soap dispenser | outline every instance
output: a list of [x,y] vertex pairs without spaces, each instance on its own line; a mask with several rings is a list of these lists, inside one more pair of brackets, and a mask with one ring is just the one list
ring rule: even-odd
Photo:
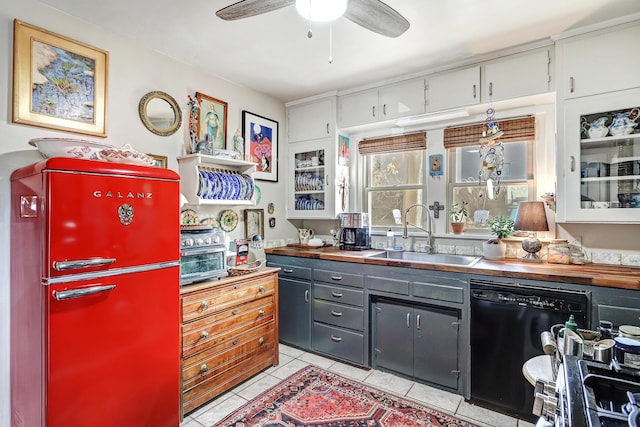
[[391,228],[387,231],[386,236],[386,248],[389,249],[394,249],[395,247],[395,235],[392,229]]

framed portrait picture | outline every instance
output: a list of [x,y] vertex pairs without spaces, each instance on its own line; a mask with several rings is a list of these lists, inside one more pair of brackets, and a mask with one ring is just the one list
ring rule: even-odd
[[264,240],[264,209],[244,209],[245,237],[247,240],[251,239],[254,235],[258,235]]
[[196,99],[199,105],[198,116],[198,142],[206,141],[212,144],[211,149],[226,149],[227,108],[228,106],[227,102],[219,100],[198,92],[196,92]]
[[254,179],[278,182],[278,122],[256,114],[246,111],[242,111],[242,121],[243,135],[245,146],[245,160],[257,163],[256,171],[254,174]]
[[343,135],[339,135],[338,142],[338,165],[349,167],[349,138]]
[[167,168],[167,156],[163,156],[152,154],[147,154],[154,159],[153,167]]
[[13,110],[12,122],[64,131],[106,137],[106,97],[108,62],[108,52],[62,36],[14,19]]

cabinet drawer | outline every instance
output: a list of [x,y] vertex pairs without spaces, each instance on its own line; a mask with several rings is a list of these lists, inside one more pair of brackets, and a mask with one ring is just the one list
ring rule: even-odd
[[319,300],[314,300],[314,320],[320,322],[362,331],[364,326],[364,311],[363,309],[337,304],[330,303]]
[[182,349],[183,357],[189,356],[212,346],[218,345],[241,331],[274,321],[274,297],[266,297],[247,304],[222,311],[186,324],[182,325]]
[[363,334],[344,330],[316,323],[314,323],[313,330],[313,349],[324,353],[362,365],[364,362],[364,338]]
[[233,306],[259,299],[265,296],[274,294],[277,282],[276,276],[272,275],[267,277],[260,277],[252,279],[239,281],[219,287],[215,285],[211,288],[204,291],[183,295],[182,300],[182,321],[186,322],[206,316],[217,311],[226,309]]
[[273,342],[275,339],[275,323],[271,323],[249,330],[238,333],[230,339],[222,343],[212,346],[206,350],[189,357],[183,357],[183,363],[182,374],[183,388],[187,388],[197,383],[204,381],[212,376],[216,375],[247,357],[258,352],[273,350]]
[[340,285],[356,287],[363,288],[364,284],[364,279],[362,275],[316,269],[313,269],[313,275],[314,281],[319,281],[323,282],[340,284]]
[[418,282],[413,282],[413,294],[415,297],[460,303],[464,303],[464,289],[459,287],[452,286],[441,284]]
[[382,277],[368,276],[367,279],[367,287],[369,290],[373,290],[397,294],[402,295],[409,295],[409,281],[403,280],[391,279]]
[[[260,347],[247,352],[223,365],[214,368],[210,368],[203,374],[198,373],[194,379],[183,384],[182,403],[184,413],[192,411],[205,403],[266,368],[277,363],[274,354],[278,344],[273,336]],[[199,372],[200,366],[197,366]]]
[[316,284],[314,287],[314,298],[362,307],[364,306],[364,291],[344,288],[335,286]]
[[293,278],[305,280],[311,280],[311,268],[295,266],[278,264],[273,263],[269,263],[269,266],[282,268],[279,273],[280,277],[285,278]]

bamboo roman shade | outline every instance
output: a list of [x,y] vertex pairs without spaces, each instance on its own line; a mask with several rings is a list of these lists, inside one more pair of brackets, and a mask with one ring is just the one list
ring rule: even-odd
[[361,155],[368,155],[395,152],[421,150],[426,150],[426,132],[423,131],[414,133],[388,137],[365,139],[361,140],[358,145],[358,150]]
[[[499,120],[495,120],[498,124],[500,130],[504,132],[503,136],[499,138],[503,142],[511,142],[535,139],[535,117],[531,116],[522,118]],[[444,146],[446,149],[473,145],[479,145],[479,141],[482,136],[482,132],[485,127],[484,123],[480,123],[465,126],[446,128],[444,130]]]

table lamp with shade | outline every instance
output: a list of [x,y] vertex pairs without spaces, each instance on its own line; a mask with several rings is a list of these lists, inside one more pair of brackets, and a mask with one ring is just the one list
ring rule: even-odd
[[522,245],[523,250],[528,253],[520,260],[527,262],[535,262],[539,263],[543,260],[536,255],[540,250],[542,246],[540,240],[533,234],[538,231],[549,231],[545,210],[544,202],[520,202],[518,208],[514,225],[515,230],[529,231],[529,236],[523,240]]

